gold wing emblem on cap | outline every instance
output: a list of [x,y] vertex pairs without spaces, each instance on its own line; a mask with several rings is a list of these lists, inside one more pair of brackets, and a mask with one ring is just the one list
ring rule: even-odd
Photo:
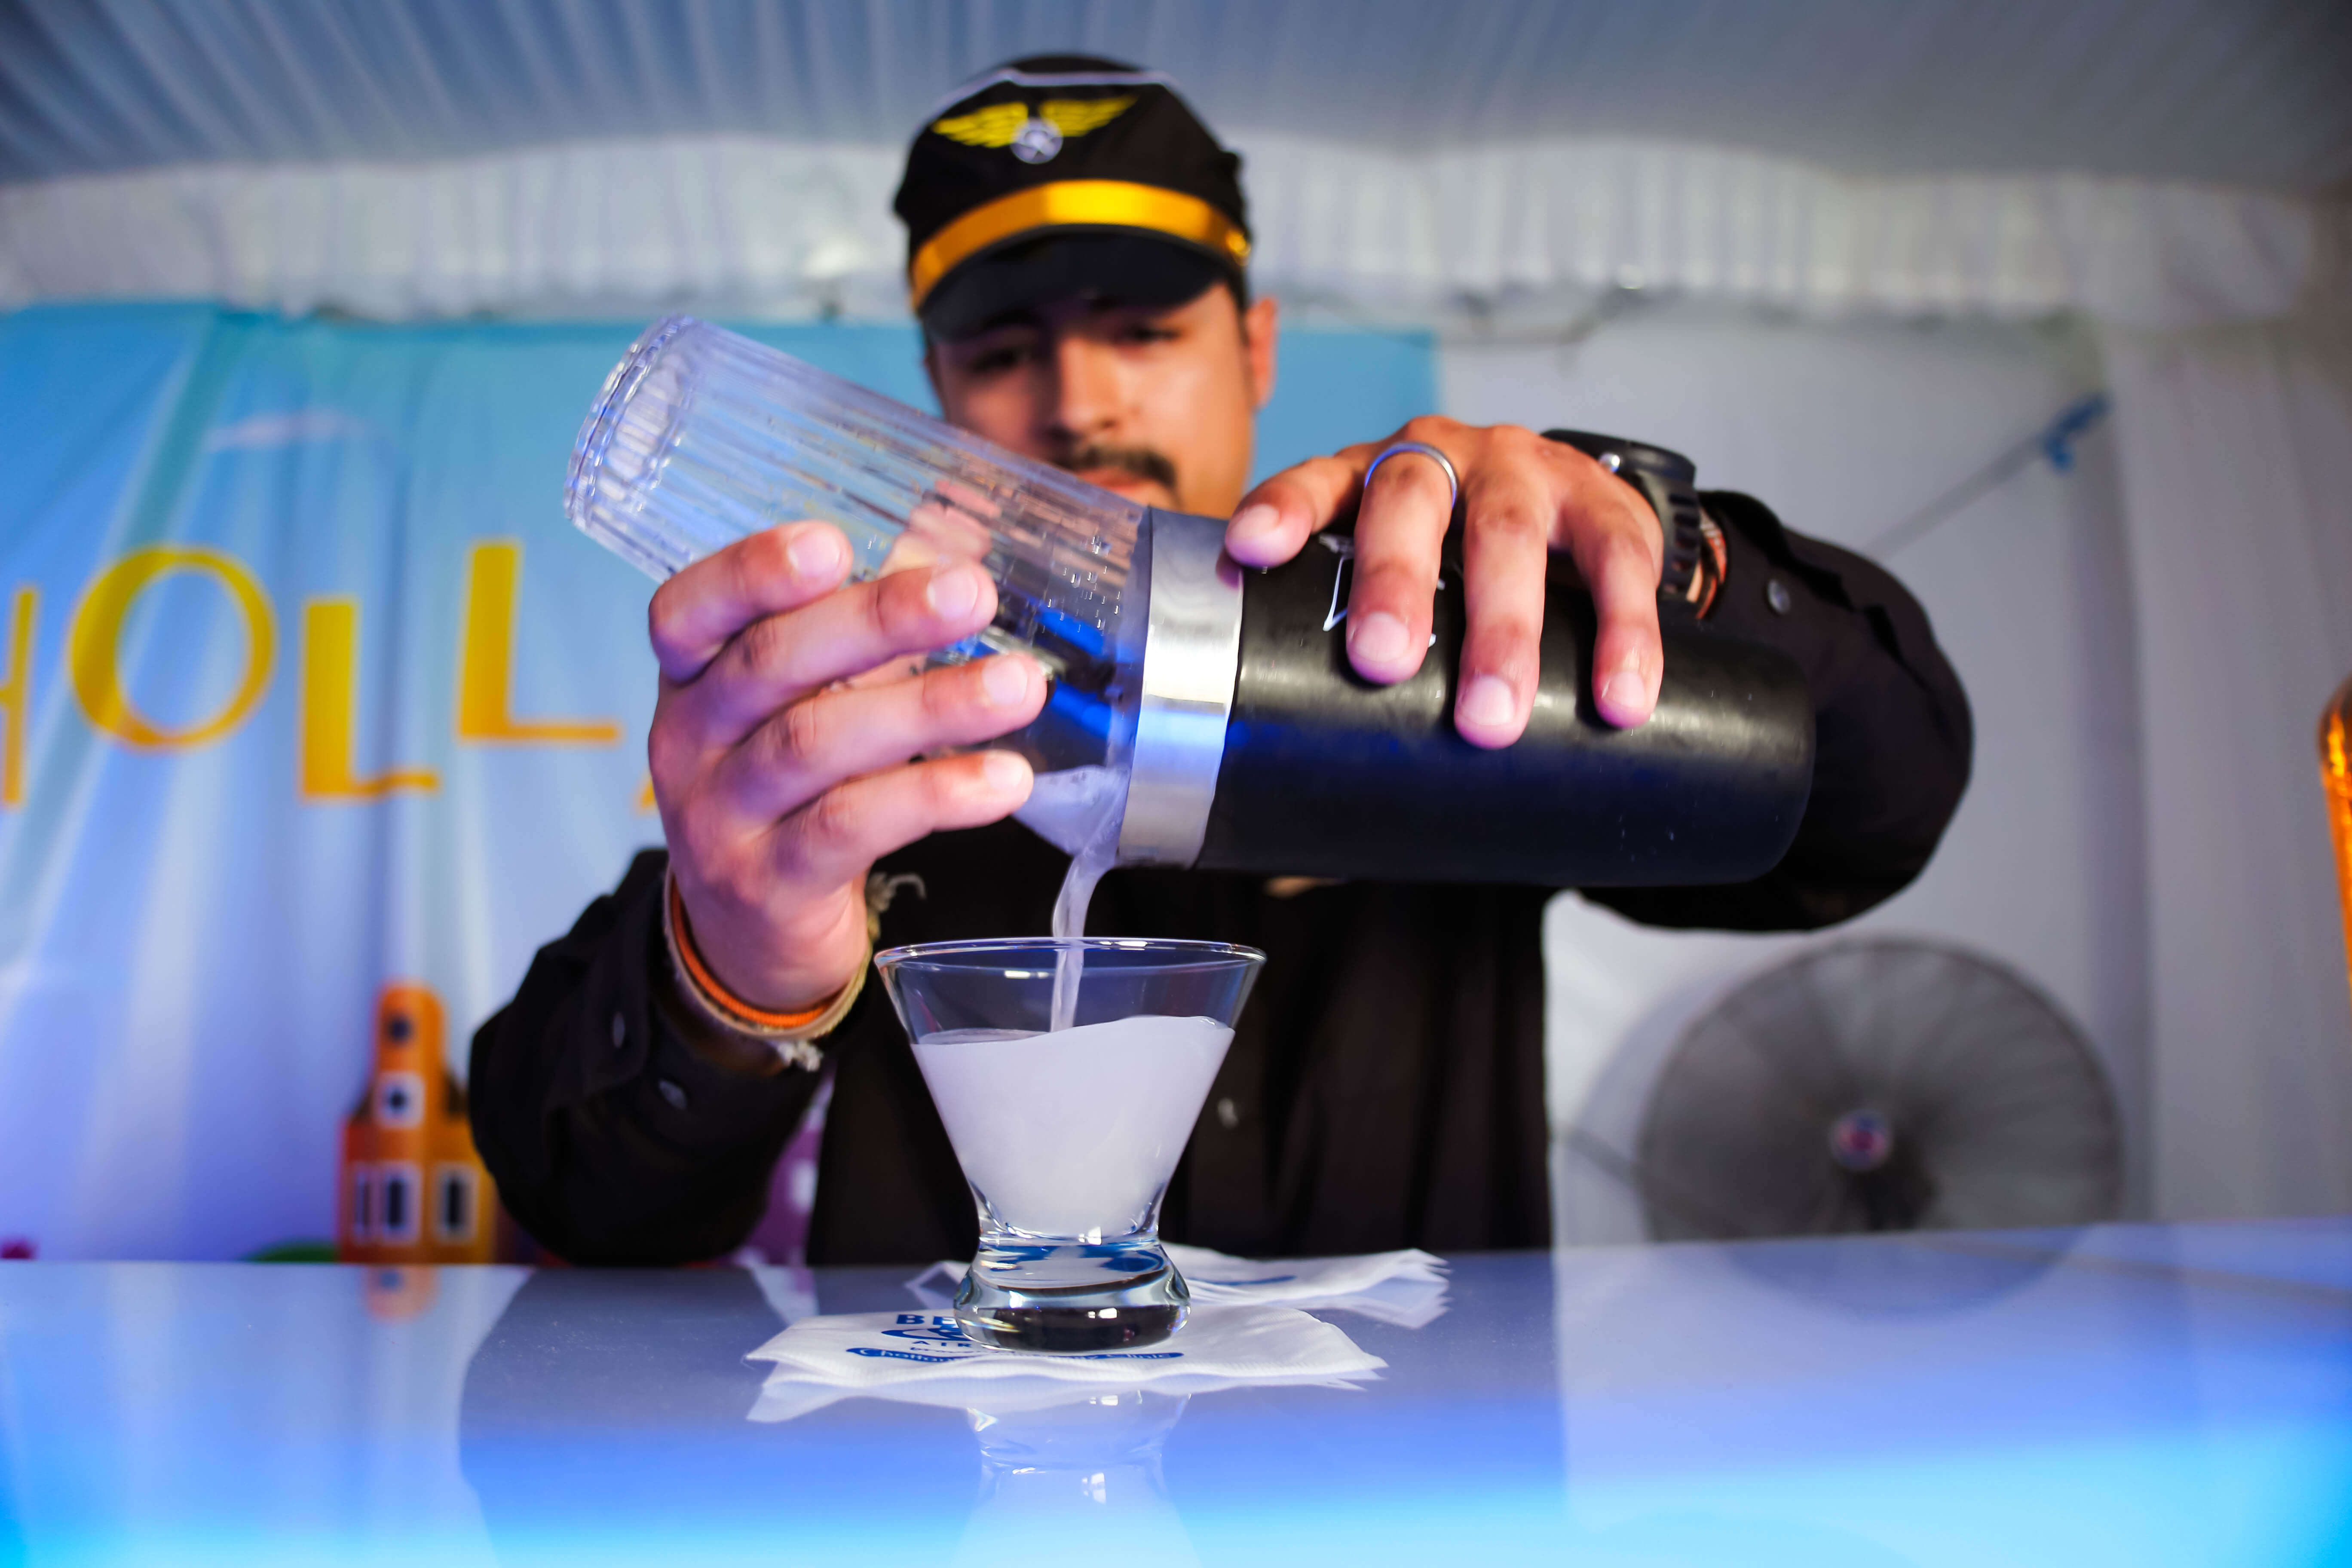
[[[949,139],[969,146],[1001,148],[1011,146],[1024,125],[1033,117],[1024,103],[1007,101],[934,121],[929,129]],[[1043,101],[1035,114],[1066,138],[1082,136],[1118,117],[1137,101],[1134,94],[1107,99],[1055,99]]]
[[1000,148],[1009,146],[1030,115],[1026,107],[1018,101],[987,106],[965,114],[940,119],[930,128],[940,135],[965,145]]
[[1052,124],[1066,137],[1082,136],[1118,117],[1137,101],[1134,94],[1116,98],[1086,100],[1060,99],[1047,100],[1040,106],[1038,116]]

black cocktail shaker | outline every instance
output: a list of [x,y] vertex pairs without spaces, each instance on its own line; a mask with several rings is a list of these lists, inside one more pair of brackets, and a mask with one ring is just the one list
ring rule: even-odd
[[[1707,884],[1745,880],[1769,871],[1791,842],[1811,789],[1812,708],[1801,671],[1780,651],[1711,632],[1678,596],[1662,596],[1664,673],[1654,718],[1638,729],[1616,731],[1599,717],[1591,696],[1595,621],[1591,598],[1562,563],[1548,585],[1539,683],[1527,732],[1511,747],[1481,750],[1459,737],[1451,721],[1465,619],[1459,555],[1450,548],[1435,599],[1433,645],[1419,673],[1392,686],[1374,686],[1353,672],[1344,645],[1353,543],[1343,532],[1319,535],[1286,566],[1244,574],[1220,556],[1221,523],[1157,512],[1150,517],[1150,632],[1142,666],[1142,700],[1120,859],[1356,879],[1526,882],[1559,886]],[[1698,508],[1689,462],[1661,448],[1580,435],[1571,438],[1608,461],[1657,508],[1674,550],[1693,550]]]

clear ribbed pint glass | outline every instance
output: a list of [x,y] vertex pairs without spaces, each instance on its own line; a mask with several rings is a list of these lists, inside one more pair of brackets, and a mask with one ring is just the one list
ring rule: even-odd
[[744,536],[793,520],[824,519],[847,534],[859,579],[951,556],[979,560],[999,585],[1000,607],[992,626],[934,658],[946,663],[1017,648],[1036,658],[1053,679],[1053,696],[1037,721],[1001,744],[1024,753],[1042,777],[1029,824],[1074,853],[1090,825],[1055,819],[1055,807],[1102,807],[1128,764],[1149,595],[1141,538],[1146,509],[736,333],[686,317],[671,317],[648,329],[612,374],[581,432],[567,476],[566,511],[578,527],[658,580]]
[[[996,1348],[1090,1354],[1150,1344],[1177,1331],[1189,1310],[1189,1289],[1158,1241],[1159,1205],[1222,1062],[1264,954],[1244,946],[1170,939],[1025,939],[940,942],[886,950],[874,958],[979,1207],[979,1247],[953,1307],[967,1337]],[[1055,1027],[1058,989],[1076,974],[1075,1007],[1066,1026]]]

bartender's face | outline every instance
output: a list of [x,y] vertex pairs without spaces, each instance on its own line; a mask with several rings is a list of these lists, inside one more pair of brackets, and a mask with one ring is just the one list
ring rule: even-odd
[[1146,310],[1103,298],[1076,299],[1007,314],[965,340],[930,342],[926,363],[948,420],[1011,449],[1070,469],[1082,478],[1147,503],[1223,519],[1244,494],[1251,465],[1254,416],[1273,390],[1277,310],[1272,299],[1258,299],[1244,311],[1226,285],[1218,282],[1190,302]]

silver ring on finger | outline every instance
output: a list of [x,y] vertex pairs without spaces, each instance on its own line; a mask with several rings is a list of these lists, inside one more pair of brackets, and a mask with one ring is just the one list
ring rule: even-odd
[[1368,466],[1363,481],[1364,492],[1368,493],[1373,475],[1383,461],[1398,454],[1417,454],[1433,460],[1442,469],[1449,484],[1448,516],[1459,500],[1460,481],[1454,466],[1442,449],[1422,441],[1405,440],[1392,443],[1379,452]]

